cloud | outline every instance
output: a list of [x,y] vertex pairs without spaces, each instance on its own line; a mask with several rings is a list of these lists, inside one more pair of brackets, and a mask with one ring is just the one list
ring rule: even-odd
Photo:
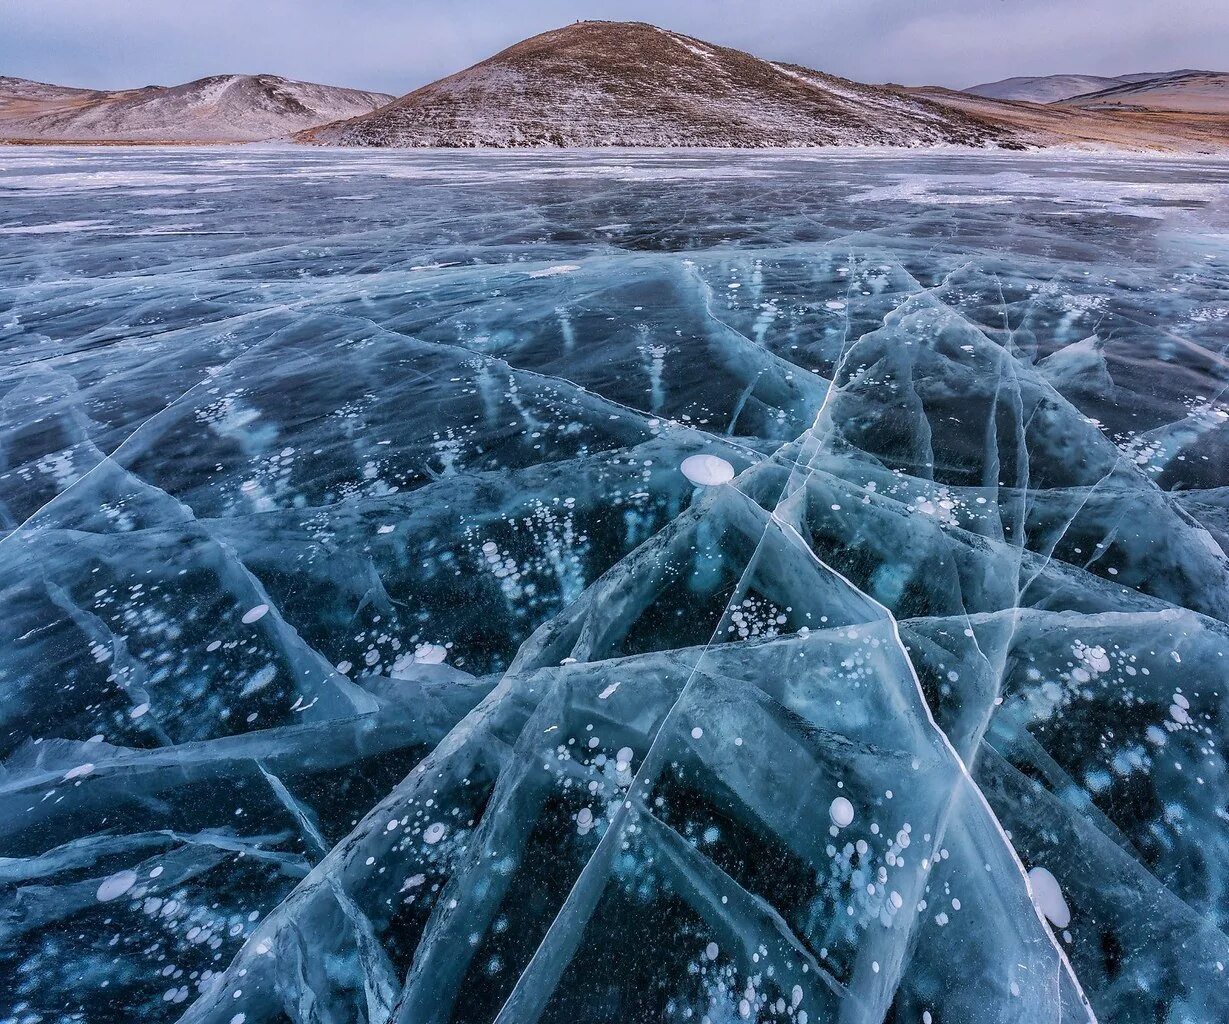
[[963,86],[1009,75],[1072,72],[1116,74],[1139,70],[1221,66],[1229,49],[1229,8],[1224,0],[915,0],[521,0],[359,0],[196,0],[189,4],[152,0],[1,0],[0,69],[7,74],[73,84],[116,87],[179,82],[214,73],[264,71],[300,78],[403,92],[475,62],[524,37],[581,18],[646,20],[768,57],[802,63],[863,80]]

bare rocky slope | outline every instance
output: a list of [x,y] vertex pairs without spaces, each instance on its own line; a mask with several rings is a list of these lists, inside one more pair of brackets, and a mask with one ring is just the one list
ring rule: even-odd
[[1014,145],[1013,129],[896,89],[864,85],[794,65],[779,64],[642,23],[582,22],[525,40],[472,67],[417,90],[373,112],[300,132],[297,140],[317,144],[402,147],[625,146],[772,147],[842,145]]
[[369,112],[394,98],[386,94],[294,81],[271,75],[225,75],[210,77],[172,87],[154,86],[122,91],[98,91],[67,88],[12,78],[0,78],[0,140],[67,142],[240,142],[282,137],[312,125]]

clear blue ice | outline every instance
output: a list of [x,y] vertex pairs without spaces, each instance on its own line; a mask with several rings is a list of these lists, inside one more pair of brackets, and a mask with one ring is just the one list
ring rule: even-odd
[[1204,1023],[1229,1020],[1229,456],[1229,164],[1204,160],[967,154],[391,153],[223,149],[3,150],[0,168],[0,1014],[3,1024],[730,1024]]

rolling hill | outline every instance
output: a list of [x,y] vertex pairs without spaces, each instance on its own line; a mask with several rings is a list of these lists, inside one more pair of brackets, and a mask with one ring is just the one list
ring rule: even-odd
[[1129,108],[1215,114],[1229,114],[1229,74],[1203,71],[1185,71],[1168,74],[1137,82],[1123,83],[1067,99],[1067,103],[1086,108]]
[[1123,79],[1087,75],[1065,74],[1031,77],[1014,77],[970,87],[961,91],[968,94],[993,99],[1038,103],[1049,103],[1123,84]]
[[0,139],[52,142],[240,142],[282,137],[311,125],[368,112],[394,98],[389,95],[289,80],[271,75],[221,75],[170,87],[156,86],[120,91],[101,91],[70,88],[11,78],[0,78]]

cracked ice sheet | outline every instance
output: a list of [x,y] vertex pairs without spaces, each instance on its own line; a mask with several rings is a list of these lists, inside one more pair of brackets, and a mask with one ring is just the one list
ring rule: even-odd
[[[249,150],[13,151],[1,168],[0,535],[3,676],[0,1020],[203,1021],[915,1021],[1215,1020],[1227,1016],[1225,669],[1229,571],[1225,559],[1228,169],[1215,161],[877,154],[361,154]],[[677,468],[693,454],[728,462],[730,484],[697,489]]]

